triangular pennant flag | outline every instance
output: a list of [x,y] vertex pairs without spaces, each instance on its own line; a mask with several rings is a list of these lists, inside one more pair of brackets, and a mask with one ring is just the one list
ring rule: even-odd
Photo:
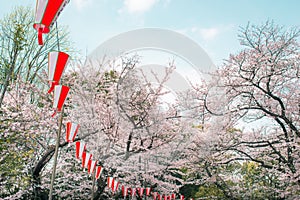
[[77,141],[76,144],[76,157],[77,159],[81,159],[84,151],[86,150],[86,144],[82,141]]
[[90,159],[88,162],[88,174],[91,175],[95,169],[97,162],[98,161]]
[[69,143],[73,142],[75,138],[79,128],[79,124],[74,123],[70,122],[67,122],[66,125],[66,141]]
[[54,89],[55,85],[58,85],[64,70],[69,60],[69,55],[63,52],[50,52],[48,56],[48,79],[50,86],[48,93],[51,93]]
[[55,116],[56,112],[60,112],[63,106],[69,91],[69,87],[62,85],[56,85],[54,88],[54,96],[53,107],[55,110],[55,111],[52,116],[53,117]]
[[99,179],[99,178],[102,173],[103,169],[104,168],[100,166],[96,166],[96,171],[95,176],[96,180]]
[[59,15],[63,9],[65,5],[70,1],[68,0],[37,0],[35,18],[35,22],[33,26],[38,32],[38,41],[39,45],[43,45],[43,41],[42,36],[43,33],[49,33],[51,27],[56,20],[56,19]]

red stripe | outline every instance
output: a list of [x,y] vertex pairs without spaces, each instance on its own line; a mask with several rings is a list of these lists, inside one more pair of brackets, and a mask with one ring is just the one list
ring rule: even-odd
[[77,143],[76,141],[76,158],[79,159],[79,155],[81,143],[79,140]]
[[127,196],[127,188],[124,186],[122,186],[122,191],[123,197]]
[[67,122],[66,127],[66,141],[69,142],[70,142],[69,138],[71,129],[71,124],[72,126],[71,122]]
[[[88,172],[89,174],[94,173],[92,172],[97,169],[95,169],[96,167],[94,166],[98,163],[97,162],[96,160],[95,162],[92,166],[93,160],[91,159],[89,159],[88,164]],[[93,171],[90,170],[92,170],[92,169],[93,168]]]
[[108,177],[107,180],[107,184],[109,188],[111,187],[110,182],[110,177]]
[[84,150],[82,157],[82,168],[84,168],[86,156],[86,152]]
[[49,94],[53,91],[56,85],[58,85],[58,82],[51,82],[51,86],[49,90],[48,91]]
[[59,10],[59,9],[64,1],[65,0],[48,0],[48,5],[45,11],[44,16],[41,23],[48,27],[50,27],[50,26],[53,21]]
[[55,110],[54,112],[51,116],[52,118],[55,117],[55,116],[57,113]]
[[57,111],[61,111],[63,105],[67,96],[69,91],[69,87],[63,85],[61,88],[60,96],[59,99],[57,107]]
[[63,52],[59,52],[55,68],[53,79],[53,81],[55,81],[59,82],[60,80],[65,67],[65,66],[67,63],[69,56],[69,55]]
[[172,199],[176,199],[176,195],[173,193],[171,196]]
[[97,166],[96,169],[97,169],[96,174],[96,179],[98,179],[101,174],[102,167],[101,166]]
[[42,36],[43,28],[39,28],[38,31],[38,43],[39,45],[43,45],[43,40]]
[[113,192],[114,190],[114,179],[112,179],[112,183],[111,188]]
[[149,196],[151,191],[151,188],[146,188],[146,195]]

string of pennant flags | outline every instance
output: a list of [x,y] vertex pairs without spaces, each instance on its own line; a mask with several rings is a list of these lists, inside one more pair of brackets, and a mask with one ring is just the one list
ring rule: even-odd
[[[71,57],[66,53],[61,51],[49,52],[48,57],[48,76],[49,88],[48,92],[50,95],[53,91],[53,111],[52,118],[59,112],[61,112],[69,92],[70,88],[67,86],[60,84],[61,77]],[[55,22],[59,15],[70,0],[37,0],[36,7],[34,29],[36,29],[38,36],[38,44],[43,46],[43,34],[49,33],[51,28]],[[143,195],[150,197],[152,195],[154,200],[171,200],[176,199],[176,194],[166,195],[161,195],[157,192],[152,192],[151,187],[143,188],[137,188],[127,187],[123,185],[119,188],[120,182],[112,177],[107,177],[107,186],[111,189],[113,194],[121,190],[123,197],[131,196],[132,197],[136,196],[143,197]],[[98,161],[93,159],[93,155],[87,151],[86,144],[84,141],[77,141],[75,144],[75,158],[80,161],[81,159],[82,168],[87,170],[88,174],[90,175],[94,174],[95,180],[99,179],[103,171],[103,167],[98,165]],[[73,144],[80,127],[79,124],[72,122],[66,122],[66,137],[65,139],[69,146]],[[180,200],[184,200],[184,196],[179,194]]]

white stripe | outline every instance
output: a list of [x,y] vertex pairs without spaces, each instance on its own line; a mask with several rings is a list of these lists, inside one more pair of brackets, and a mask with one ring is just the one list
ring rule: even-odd
[[91,154],[90,153],[86,153],[85,161],[84,166],[84,168],[87,168],[88,164],[88,162],[90,159]]
[[61,85],[56,85],[54,89],[54,95],[53,108],[57,108],[58,103],[60,98],[60,95],[62,87]]
[[48,80],[51,81],[53,80],[55,71],[56,70],[56,66],[58,58],[58,54],[60,53],[57,52],[51,52],[49,53],[48,68]]
[[42,18],[44,15],[44,13],[48,3],[48,0],[37,0],[36,9],[35,23],[41,23],[42,19]]
[[68,139],[71,141],[72,141],[77,128],[78,124],[74,123],[71,123],[71,127],[69,137]]
[[83,155],[85,143],[84,142],[80,142],[79,156],[79,158],[82,158],[82,153]]
[[91,164],[90,173],[91,174],[93,172],[96,165],[96,161],[92,160]]
[[112,187],[113,179],[112,177],[108,177],[108,187],[111,188]]
[[114,186],[113,191],[115,192],[117,189],[118,183],[119,182],[115,180],[114,182]]
[[68,58],[63,70],[62,74],[64,74],[64,72],[66,69],[70,61],[70,56],[68,54]]

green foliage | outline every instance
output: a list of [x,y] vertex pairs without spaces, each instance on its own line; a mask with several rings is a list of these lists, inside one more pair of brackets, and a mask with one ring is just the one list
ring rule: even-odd
[[223,192],[214,184],[213,183],[209,183],[207,184],[201,185],[198,189],[198,190],[194,195],[195,198],[198,199],[226,199]]
[[12,120],[8,121],[2,121],[0,124],[1,129],[0,132],[2,132],[0,139],[0,144],[1,160],[0,171],[1,181],[3,185],[1,187],[2,189],[0,193],[0,197],[4,197],[7,195],[16,193],[19,190],[23,188],[24,190],[30,183],[30,176],[26,170],[27,166],[34,155],[33,149],[25,147],[29,142],[30,144],[29,135],[25,133],[16,132],[11,130],[11,125],[13,124]]
[[185,195],[185,198],[190,198],[195,197],[196,194],[199,187],[200,186],[189,184],[185,184],[184,186],[180,188],[180,193]]
[[272,198],[278,197],[279,195],[274,189],[274,191],[270,188],[275,188],[279,186],[279,181],[275,175],[265,173],[264,168],[260,167],[257,163],[249,161],[248,162],[244,162],[241,167],[241,171],[242,179],[240,183],[239,181],[239,187],[243,188],[250,193],[249,196],[254,199],[263,199],[267,197]]

